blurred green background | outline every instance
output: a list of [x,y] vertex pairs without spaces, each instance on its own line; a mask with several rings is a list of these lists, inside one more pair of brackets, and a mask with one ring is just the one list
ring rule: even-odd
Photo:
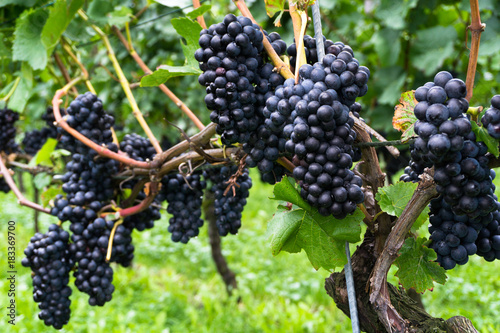
[[[239,288],[232,297],[227,297],[224,286],[214,267],[205,229],[187,245],[173,244],[167,231],[168,215],[164,215],[153,230],[135,234],[136,257],[131,269],[115,267],[115,292],[112,301],[101,309],[88,306],[86,296],[76,292],[72,297],[72,317],[64,332],[350,332],[350,321],[324,292],[323,283],[329,273],[323,270],[314,271],[304,254],[272,256],[264,235],[267,223],[275,207],[275,203],[265,199],[271,195],[272,188],[259,182],[257,173],[253,173],[254,183],[239,235],[223,238],[223,251],[237,276]],[[469,1],[408,0],[404,1],[378,0],[322,0],[321,4],[324,32],[328,39],[343,41],[351,46],[360,62],[371,70],[368,94],[359,100],[365,106],[362,115],[371,125],[392,139],[400,135],[392,129],[392,114],[401,92],[415,88],[432,79],[436,72],[446,69],[465,81],[468,56],[465,27],[470,23]],[[422,295],[429,314],[445,318],[457,315],[468,316],[480,332],[500,332],[500,289],[498,277],[500,262],[488,263],[474,256],[469,263],[450,272],[447,284]],[[56,90],[61,87],[62,81],[55,79],[52,72],[61,77],[52,60],[47,69],[32,71],[12,60],[11,47],[16,18],[29,7],[39,8],[51,2],[34,0],[14,1],[0,1],[0,91],[3,96],[17,75],[21,75],[32,84],[18,104],[22,117],[19,132],[43,126],[40,118]],[[120,10],[120,6],[128,7],[134,13],[145,6],[150,6],[134,24],[144,23],[130,30],[136,51],[152,69],[161,64],[181,65],[184,60],[178,37],[169,20],[192,10],[190,1],[161,0],[165,6],[155,1],[106,1],[106,8]],[[75,19],[63,35],[71,42],[88,69],[99,96],[122,127],[120,133],[135,132],[141,134],[121,87],[105,70],[113,71],[105,50],[92,31],[79,19]],[[37,319],[37,305],[33,302],[29,271],[20,265],[23,250],[33,233],[33,212],[17,205],[14,195],[0,193],[2,208],[0,212],[0,235],[6,235],[6,220],[17,221],[18,291],[17,295],[18,321],[15,327],[8,325],[5,316],[0,322],[1,332],[52,332]],[[482,37],[472,105],[488,106],[490,97],[500,92],[500,15],[500,0],[480,0],[482,21],[487,25]],[[137,88],[132,91],[157,137],[179,138],[178,131],[167,120],[192,134],[198,131],[173,103],[156,88]],[[201,98],[205,91],[193,77],[171,79],[167,84],[205,123],[209,123],[209,114]],[[291,22],[285,13],[280,29],[273,27],[273,19],[267,18],[263,0],[247,1],[254,16],[269,31],[277,31],[289,45],[293,40]],[[110,36],[115,52],[130,82],[138,82],[143,74],[116,38]],[[231,1],[211,0],[212,11],[204,16],[208,24],[218,22],[228,12],[237,12]],[[7,286],[4,268],[0,274],[1,300],[6,298]],[[0,265],[5,266],[6,242],[0,242]],[[42,221],[42,230],[56,220],[45,216]],[[68,62],[71,76],[75,74],[76,66]],[[391,282],[397,283],[397,279],[391,275]]]

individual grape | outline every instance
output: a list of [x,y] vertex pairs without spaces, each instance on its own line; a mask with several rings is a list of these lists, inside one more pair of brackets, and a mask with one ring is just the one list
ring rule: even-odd
[[241,226],[241,214],[247,201],[246,200],[249,195],[249,190],[252,185],[252,181],[248,173],[248,169],[244,169],[241,175],[236,179],[236,183],[225,193],[228,187],[228,182],[231,176],[238,171],[238,165],[230,166],[224,166],[219,169],[212,169],[208,170],[208,178],[212,183],[210,190],[214,195],[214,212],[216,219],[216,224],[220,235],[225,236],[229,233],[236,234]]
[[68,286],[69,278],[69,274],[74,265],[74,261],[69,250],[69,233],[52,223],[49,228],[46,234],[37,233],[31,238],[30,242],[24,252],[26,256],[22,261],[22,266],[31,268],[32,272],[33,290],[33,297],[35,302],[39,303],[39,318],[44,321],[45,325],[52,326],[56,329],[60,329],[67,324],[70,318],[70,306],[71,302],[69,298],[72,292],[71,288]]

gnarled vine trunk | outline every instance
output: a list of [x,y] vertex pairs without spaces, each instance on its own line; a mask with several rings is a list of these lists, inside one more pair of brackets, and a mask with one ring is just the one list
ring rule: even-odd
[[[356,293],[360,326],[363,331],[371,333],[388,332],[384,325],[380,320],[374,305],[370,301],[370,296],[367,291],[369,283],[369,279],[377,258],[375,254],[375,238],[368,230],[363,242],[354,253],[352,257],[352,264]],[[407,323],[407,328],[401,332],[409,332],[413,333],[422,332],[472,333],[477,331],[466,317],[454,317],[447,320],[432,317],[420,307],[418,303],[408,296],[406,292],[388,283],[387,286],[391,303],[399,314]],[[341,273],[334,273],[325,280],[325,288],[329,296],[333,298],[338,308],[348,316],[350,315],[345,277],[343,270]]]

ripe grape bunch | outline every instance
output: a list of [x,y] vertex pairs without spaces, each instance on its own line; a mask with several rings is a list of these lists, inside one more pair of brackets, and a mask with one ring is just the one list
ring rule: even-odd
[[168,231],[172,234],[171,237],[172,241],[187,244],[191,238],[198,236],[199,230],[203,225],[203,221],[201,218],[201,211],[203,191],[206,187],[205,177],[204,173],[195,173],[185,176],[178,173],[169,175],[163,178],[162,183],[162,187],[157,197],[158,201],[162,202],[166,200],[168,204],[167,208],[167,212],[172,215],[169,221]]
[[219,169],[212,169],[207,171],[208,177],[212,182],[212,186],[210,190],[214,195],[215,199],[214,204],[214,212],[216,219],[216,224],[220,235],[225,236],[229,233],[236,234],[241,226],[241,215],[249,195],[249,190],[252,185],[252,181],[248,173],[248,169],[245,168],[237,178],[234,184],[230,185],[230,177],[238,172],[238,166],[233,166],[224,166]]
[[254,105],[256,101],[255,89],[253,85],[256,78],[256,72],[260,64],[257,59],[263,48],[263,36],[258,26],[253,24],[251,20],[245,17],[237,17],[229,13],[221,23],[215,24],[200,32],[199,44],[201,48],[195,52],[195,59],[200,62],[200,68],[203,72],[199,77],[199,83],[206,87],[207,93],[205,100],[207,107],[211,110],[210,119],[217,124],[217,133],[221,135],[223,143],[228,144],[248,141],[250,132],[255,130],[259,124]]
[[470,120],[463,114],[468,108],[468,103],[465,98],[466,90],[464,82],[458,79],[454,79],[449,72],[440,72],[434,77],[434,82],[430,82],[415,91],[415,97],[419,103],[415,106],[414,113],[418,120],[415,124],[415,132],[418,136],[412,148],[410,168],[406,170],[406,174],[402,176],[402,181],[414,180],[422,173],[424,168],[434,166],[434,179],[437,185],[437,190],[457,215],[466,215],[472,219],[485,216],[495,210],[495,200],[493,196],[493,186],[488,165],[487,148],[483,142],[476,142],[475,134],[471,130]]
[[56,138],[58,133],[57,128],[54,124],[55,119],[53,113],[53,109],[50,105],[46,110],[46,112],[42,115],[42,119],[46,121],[46,126],[40,130],[36,129],[26,132],[24,139],[23,137],[22,145],[25,152],[31,155],[35,155],[44,145],[48,138]]
[[69,245],[69,233],[53,223],[49,228],[46,234],[37,233],[31,238],[30,242],[24,252],[26,256],[22,261],[22,266],[31,268],[32,272],[33,292],[33,297],[35,302],[39,303],[39,318],[44,321],[45,325],[52,326],[57,329],[61,329],[70,320],[70,306],[71,302],[69,298],[72,292],[71,288],[68,286],[69,278],[69,274],[74,265],[74,263]]
[[[341,219],[355,210],[357,204],[364,200],[364,195],[361,189],[362,183],[361,179],[350,170],[355,154],[352,145],[357,134],[352,130],[355,121],[349,116],[349,106],[341,102],[338,91],[342,92],[342,86],[349,86],[352,82],[345,82],[336,74],[338,59],[332,53],[324,57],[323,61],[312,66],[308,64],[302,66],[299,70],[301,81],[295,86],[293,80],[287,80],[282,91],[277,89],[276,98],[268,100],[268,111],[271,112],[269,126],[276,126],[276,119],[281,120],[286,114],[290,114],[291,123],[284,126],[283,131],[285,136],[289,138],[286,142],[285,149],[294,156],[292,161],[296,166],[293,172],[294,178],[298,180],[301,187],[301,196],[318,209],[321,214],[326,216],[332,215],[336,218]],[[349,52],[349,58],[354,61],[352,56]]]

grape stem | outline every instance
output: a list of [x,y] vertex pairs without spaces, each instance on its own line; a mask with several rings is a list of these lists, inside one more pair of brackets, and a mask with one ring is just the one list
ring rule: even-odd
[[4,177],[5,181],[16,196],[18,200],[18,204],[28,207],[33,209],[50,215],[50,211],[39,204],[27,200],[16,185],[11,175],[4,162],[2,157],[0,155],[0,170]]
[[[170,98],[190,119],[198,128],[198,129],[203,130],[205,127],[201,121],[197,117],[165,84],[162,84],[158,86],[162,92]],[[154,73],[151,70],[144,62],[135,50],[132,45],[130,38],[127,41],[119,29],[115,26],[113,26],[112,29],[129,53],[146,75]],[[127,36],[129,35],[127,32]]]
[[18,86],[21,78],[20,76],[18,77],[17,77],[15,81],[13,86],[7,94],[6,96],[1,99],[2,101],[7,102],[14,93]]
[[478,0],[470,0],[471,16],[471,25],[468,26],[468,28],[471,32],[471,45],[467,73],[466,81],[467,93],[466,98],[469,102],[473,95],[473,90],[479,50],[481,34],[484,30],[486,26],[485,24],[481,22]]
[[127,165],[137,167],[149,169],[151,168],[150,163],[146,162],[138,161],[131,159],[124,155],[113,152],[106,148],[95,143],[68,125],[66,121],[61,116],[59,106],[62,101],[61,99],[68,91],[71,87],[81,81],[84,77],[77,77],[61,89],[57,90],[52,101],[53,111],[57,125],[61,127],[76,139],[80,141],[92,149],[94,149],[99,155],[116,160]]
[[91,92],[96,95],[96,92],[89,79],[89,75],[87,70],[85,67],[71,49],[70,45],[63,39],[61,39],[61,43],[63,47],[63,49],[79,67],[84,80],[86,85],[90,92]]
[[[138,204],[134,206],[122,209],[113,215],[114,219],[124,218],[129,216],[134,215],[143,211],[149,207],[158,193],[159,187],[159,183],[155,181],[149,183],[149,192],[146,197]],[[100,217],[104,217],[110,213],[102,213]]]
[[41,165],[34,166],[30,166],[30,165],[14,161],[7,161],[7,166],[11,166],[34,175],[36,175],[40,173],[54,174],[53,169],[49,167],[39,166]]
[[[207,28],[207,26],[204,19],[203,15],[201,15],[197,17],[197,20],[201,27],[205,29]],[[196,9],[200,7],[200,1],[198,0],[192,0],[193,5],[194,9]]]
[[[285,79],[294,78],[294,74],[293,74],[288,66],[287,66],[276,52],[269,41],[268,41],[266,36],[264,35],[263,42],[266,51],[272,62],[276,68],[278,73],[282,75]],[[257,24],[246,4],[244,0],[233,0],[233,1],[242,14],[244,16],[251,19],[253,23]],[[261,27],[261,32],[264,34],[262,28]]]
[[107,252],[106,257],[106,262],[109,262],[111,258],[113,241],[116,231],[117,227],[123,223],[123,219],[119,219],[119,220],[115,222],[109,236]]
[[307,25],[307,12],[300,10],[298,10],[296,5],[289,2],[290,16],[291,16],[293,25],[294,35],[296,46],[296,54],[297,52],[295,67],[295,83],[298,84],[299,80],[299,70],[301,66],[307,63],[306,55],[304,45],[304,38],[305,32]]
[[[71,81],[71,78],[69,74],[67,69],[65,68],[64,64],[59,56],[55,51],[53,54],[53,57],[58,67],[67,83]],[[74,86],[70,88],[74,94],[77,95],[79,94],[75,86]]]
[[[133,112],[132,112],[143,129],[157,153],[161,153],[162,151],[158,141],[155,137],[144,118],[139,108],[130,88],[130,85],[117,59],[113,49],[106,34],[98,27],[96,25],[89,23],[93,30],[99,35],[103,42],[108,52],[108,56],[113,65],[118,77],[123,90],[132,108]],[[83,10],[79,9],[78,13],[82,19],[88,22],[88,17]]]
[[374,148],[401,145],[408,145],[414,142],[416,140],[412,139],[409,139],[411,140],[393,140],[378,142],[362,142],[356,143],[353,145],[360,148],[369,147],[376,147]]
[[374,267],[369,281],[370,285],[370,302],[376,307],[379,318],[389,332],[394,326],[398,332],[406,331],[407,327],[406,323],[400,316],[387,297],[389,294],[383,291],[387,289],[387,274],[398,253],[404,242],[406,237],[414,222],[427,205],[429,204],[430,200],[438,195],[435,184],[433,180],[433,176],[429,174],[429,168],[422,176],[422,178],[416,190],[400,216],[396,221],[394,226],[385,243],[384,249],[378,258]]
[[[175,158],[169,158],[169,161],[163,164],[159,172],[154,177],[160,178],[173,171],[178,171],[178,167],[182,164],[190,161],[194,169],[199,162],[205,163],[207,154],[213,159],[219,159],[219,163],[229,164],[234,163],[227,155],[231,156],[232,155],[241,156],[242,150],[236,147],[233,147],[224,149],[222,148],[204,150],[204,155],[200,155],[200,153],[196,151],[192,151]],[[120,178],[134,176],[148,176],[151,174],[151,170],[138,167],[130,170],[126,170],[115,177]],[[180,153],[176,155],[177,157]]]
[[[385,142],[387,141],[384,137],[358,118],[353,115],[350,111],[350,115],[353,119],[355,123],[355,127],[357,127],[362,130],[367,132],[372,135],[376,138],[381,142]],[[387,144],[386,148],[391,154],[394,158],[398,158],[400,155],[400,153],[398,149]]]

